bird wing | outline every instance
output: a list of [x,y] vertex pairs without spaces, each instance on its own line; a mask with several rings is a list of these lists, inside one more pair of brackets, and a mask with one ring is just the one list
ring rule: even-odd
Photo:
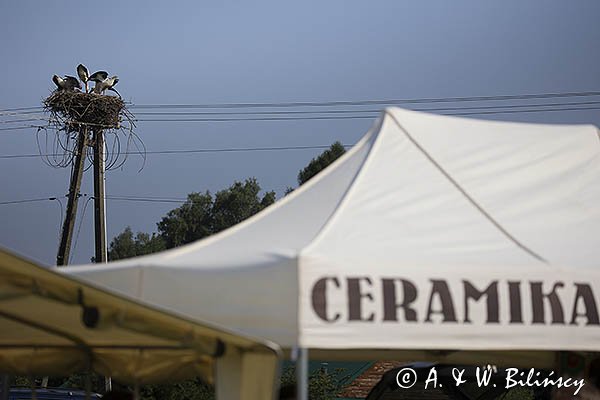
[[79,78],[85,83],[89,78],[89,72],[87,68],[82,64],[80,64],[77,66],[77,70]]
[[64,84],[64,80],[58,76],[57,75],[53,75],[52,79],[53,81],[56,85],[58,89],[62,89]]
[[105,71],[98,71],[94,73],[89,77],[90,82],[91,81],[95,81],[97,83],[106,79],[107,79],[108,75],[109,74]]
[[72,76],[70,76],[66,75],[64,79],[66,84],[67,85],[69,89],[73,90],[73,89],[77,88],[81,89],[81,85],[78,79]]

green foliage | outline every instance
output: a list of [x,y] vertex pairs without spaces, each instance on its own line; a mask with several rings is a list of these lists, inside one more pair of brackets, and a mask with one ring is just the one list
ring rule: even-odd
[[90,387],[90,391],[100,393],[104,392],[105,378],[95,373],[91,372],[79,372],[74,374],[73,374],[66,379],[62,378],[50,378],[49,383],[49,387],[55,386],[59,386],[65,388],[81,389],[85,389],[87,384],[86,382],[89,380]]
[[261,189],[256,179],[247,179],[243,185],[241,182],[236,182],[229,188],[221,191],[216,194],[212,209],[213,221],[213,233],[226,229],[250,217],[275,202],[275,192],[267,192],[260,200],[259,193]]
[[[345,369],[336,369],[332,372],[328,372],[323,369],[316,370],[309,377],[308,396],[310,400],[334,400],[343,388],[347,376],[343,375]],[[281,387],[291,386],[295,386],[296,380],[296,372],[295,367],[290,367],[285,369],[281,377]]]
[[158,385],[146,385],[141,388],[141,398],[145,400],[214,400],[215,396],[214,387],[213,387],[197,379],[170,384]]
[[264,194],[262,198],[258,195],[262,189],[254,177],[243,182],[236,182],[228,188],[216,193],[214,200],[209,191],[203,194],[197,193],[191,193],[185,203],[181,206],[168,212],[157,225],[160,236],[164,241],[168,249],[198,240],[228,228],[250,217],[275,202],[275,193],[271,191]]
[[111,242],[109,247],[108,256],[109,261],[113,261],[126,258],[148,254],[160,251],[166,249],[165,244],[162,238],[154,234],[150,235],[146,233],[139,232],[134,236],[130,227],[128,225],[125,230],[114,238]]
[[202,193],[193,192],[189,194],[185,203],[179,207],[168,212],[157,225],[159,233],[150,235],[139,231],[135,236],[129,226],[111,241],[108,254],[110,261],[148,254],[190,243],[226,229],[244,220],[262,210],[275,202],[276,198],[273,190],[260,196],[261,188],[256,179],[252,178],[241,182],[235,182],[228,188],[218,192],[214,197],[208,192]]
[[211,194],[208,192],[204,193],[190,193],[185,203],[181,206],[168,212],[157,225],[159,234],[163,239],[167,248],[172,248],[201,239],[213,233],[213,217],[212,213],[213,201]]
[[338,140],[317,157],[312,159],[308,165],[299,172],[297,179],[300,186],[313,177],[332,163],[338,158],[346,152],[344,147]]

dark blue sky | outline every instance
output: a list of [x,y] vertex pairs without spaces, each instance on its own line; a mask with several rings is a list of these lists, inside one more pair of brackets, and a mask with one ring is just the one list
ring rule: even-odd
[[[0,4],[0,47],[3,51],[0,71],[4,77],[0,98],[0,109],[37,106],[52,90],[51,74],[75,74],[75,66],[82,61],[92,70],[105,69],[121,77],[117,88],[124,98],[138,104],[165,104],[352,100],[600,91],[600,4],[596,1],[559,2],[555,1],[343,1],[262,2],[221,1],[157,2],[73,2],[5,1]],[[144,169],[140,173],[141,159],[133,155],[122,169],[108,172],[107,195],[185,197],[190,191],[216,191],[253,175],[266,190],[275,190],[280,196],[286,186],[294,186],[297,173],[319,150],[174,155],[149,155]],[[352,144],[371,126],[371,120],[280,121],[276,122],[140,122],[136,131],[149,150],[312,145],[328,145],[337,140]],[[54,201],[0,206],[0,244],[48,263],[54,263],[60,224],[60,207]],[[36,158],[0,159],[0,202],[63,195],[68,191],[68,169],[52,169]],[[177,204],[108,201],[109,239],[129,225],[135,230],[152,232],[158,219]],[[581,111],[481,116],[486,118],[555,123],[600,123],[600,110]],[[37,153],[34,130],[0,131],[0,155]],[[72,262],[86,262],[93,254],[91,204],[87,209]],[[83,192],[91,193],[91,171],[85,174]]]

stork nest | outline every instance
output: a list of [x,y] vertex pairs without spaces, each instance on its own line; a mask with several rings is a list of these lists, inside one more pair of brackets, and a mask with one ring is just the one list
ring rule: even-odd
[[71,91],[55,91],[43,101],[45,111],[50,112],[54,120],[60,123],[70,132],[77,131],[82,127],[87,126],[90,130],[101,129],[119,129],[121,121],[125,119],[131,120],[130,115],[123,100],[118,97]]
[[86,157],[91,160],[93,156],[93,149],[92,145],[96,134],[103,130],[106,148],[105,159],[107,170],[121,167],[126,161],[128,154],[137,153],[141,155],[143,160],[141,169],[144,165],[146,150],[143,142],[134,131],[136,127],[136,118],[128,109],[125,102],[119,97],[72,91],[62,91],[56,90],[43,101],[44,110],[50,114],[47,125],[38,127],[36,138],[39,151],[43,161],[54,167],[67,167],[73,164],[76,153],[76,147],[79,140],[84,140],[86,144]]

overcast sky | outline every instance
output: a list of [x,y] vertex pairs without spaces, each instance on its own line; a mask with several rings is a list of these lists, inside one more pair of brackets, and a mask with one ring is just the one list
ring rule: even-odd
[[[0,109],[38,106],[53,88],[52,74],[74,74],[77,63],[83,63],[93,70],[104,69],[121,77],[116,89],[133,104],[194,104],[396,99],[510,95],[532,93],[588,92],[600,90],[600,1],[561,2],[557,1],[329,1],[248,1],[130,2],[4,1],[0,3],[0,35],[2,86],[0,93]],[[115,196],[160,196],[183,198],[191,191],[221,190],[236,180],[256,177],[264,190],[275,190],[280,197],[287,186],[294,186],[299,171],[320,149],[259,152],[149,155],[143,170],[141,157],[132,155],[121,169],[107,173],[107,194]],[[149,151],[166,150],[329,145],[336,140],[348,145],[357,141],[373,123],[371,119],[242,121],[234,122],[140,122],[136,130]],[[61,223],[60,205],[56,200],[0,205],[0,245],[49,264],[55,263]],[[50,168],[38,158],[0,158],[0,202],[66,195],[70,170]],[[155,232],[157,222],[175,203],[107,201],[108,240],[130,225],[134,231]],[[600,123],[600,110],[573,111],[483,115],[474,117],[552,123]],[[0,156],[38,153],[35,129],[0,131]],[[94,255],[92,204],[81,219],[85,198],[80,203],[76,229],[83,220],[71,263],[85,263]],[[551,103],[600,101],[600,96],[545,100]],[[92,193],[90,170],[84,174],[83,193]],[[21,116],[10,116],[0,115],[0,128],[23,125],[4,122]],[[408,105],[413,108],[439,107],[439,104]],[[461,107],[478,104],[455,103],[446,105]]]

